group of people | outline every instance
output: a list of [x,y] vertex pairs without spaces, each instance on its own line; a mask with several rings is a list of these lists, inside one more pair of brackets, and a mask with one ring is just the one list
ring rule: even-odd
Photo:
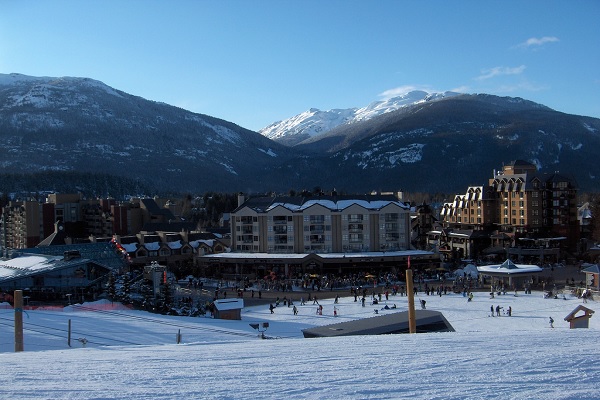
[[[491,316],[493,317],[495,316],[500,317],[501,315],[501,313],[504,308],[499,305],[497,305],[494,309],[494,306],[492,305],[490,306]],[[505,314],[508,316],[512,316],[512,308],[513,307],[509,306],[506,311]]]

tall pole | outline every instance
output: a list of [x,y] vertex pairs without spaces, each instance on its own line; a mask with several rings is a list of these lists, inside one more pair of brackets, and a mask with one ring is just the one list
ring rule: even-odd
[[23,290],[14,290],[14,310],[15,314],[14,318],[15,340],[15,352],[19,352],[24,351],[23,326]]
[[409,329],[409,333],[416,333],[416,326],[415,309],[414,300],[413,277],[413,273],[410,267],[410,255],[408,258],[408,266],[406,272],[407,295],[408,297],[408,311]]

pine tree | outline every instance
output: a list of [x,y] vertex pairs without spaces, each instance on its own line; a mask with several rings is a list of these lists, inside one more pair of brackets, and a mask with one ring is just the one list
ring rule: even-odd
[[122,302],[127,304],[131,302],[130,295],[130,286],[131,282],[128,274],[125,274],[123,279],[122,298]]
[[116,296],[116,283],[115,278],[112,272],[108,274],[108,282],[107,286],[109,298],[112,300],[114,300]]

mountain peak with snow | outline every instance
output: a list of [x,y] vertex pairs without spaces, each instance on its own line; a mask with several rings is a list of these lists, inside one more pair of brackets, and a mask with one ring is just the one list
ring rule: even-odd
[[371,119],[380,115],[394,111],[401,108],[428,101],[432,101],[457,95],[460,93],[450,92],[432,93],[420,90],[414,90],[401,95],[378,101],[373,102],[362,108],[334,109],[323,111],[316,108],[312,108],[288,119],[276,122],[264,128],[259,131],[262,135],[286,145],[293,146],[307,139],[321,135],[343,124],[350,124]]

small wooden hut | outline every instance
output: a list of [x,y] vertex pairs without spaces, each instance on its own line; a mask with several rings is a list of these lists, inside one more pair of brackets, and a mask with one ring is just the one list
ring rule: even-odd
[[[570,329],[583,328],[589,328],[589,320],[595,312],[587,307],[580,305],[570,313],[563,319],[570,323]],[[583,314],[578,315],[576,314],[583,310]]]
[[241,320],[241,311],[244,307],[244,303],[243,299],[236,298],[238,299],[222,299],[214,301],[214,319]]

